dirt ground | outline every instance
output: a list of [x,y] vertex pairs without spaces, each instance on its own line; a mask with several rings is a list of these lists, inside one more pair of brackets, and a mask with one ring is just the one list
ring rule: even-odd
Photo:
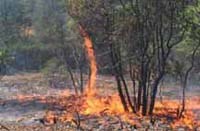
[[[38,73],[26,73],[22,74],[17,74],[13,76],[4,76],[0,81],[0,131],[30,131],[57,131],[84,130],[82,129],[77,129],[76,125],[70,123],[66,124],[62,123],[58,123],[55,125],[46,125],[40,121],[51,107],[51,105],[45,104],[40,102],[36,100],[31,100],[27,102],[23,103],[15,99],[21,96],[30,96],[28,95],[37,96],[56,96],[63,92],[64,92],[65,88],[54,88],[50,87],[48,83],[46,78],[42,74]],[[98,76],[97,82],[97,86],[101,92],[105,94],[109,94],[116,91],[114,78],[110,76]],[[85,130],[115,130],[133,130],[137,129],[133,126],[124,124],[126,128],[122,129],[119,123],[114,123],[113,126],[109,126],[105,128],[100,124],[94,125],[98,128],[91,127],[83,129]],[[176,86],[170,87],[162,87],[162,94],[164,97],[168,97],[172,99],[176,99],[180,97],[181,94],[176,93],[181,89]],[[189,99],[195,96],[200,98],[200,87],[191,86],[187,90],[187,98]],[[144,129],[139,130],[170,130],[169,126],[163,125],[166,127],[161,129],[158,128],[154,129],[154,127],[150,125],[149,127]],[[93,119],[94,123],[98,123],[96,119]],[[196,130],[200,130],[197,126]],[[109,117],[104,119],[110,119]],[[184,130],[183,128],[178,130]]]

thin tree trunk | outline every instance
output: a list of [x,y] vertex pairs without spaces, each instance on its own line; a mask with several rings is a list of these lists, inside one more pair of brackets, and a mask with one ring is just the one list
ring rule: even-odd
[[126,94],[128,102],[134,114],[135,112],[136,114],[136,112],[133,105],[131,100],[130,97],[127,85],[125,80],[122,74],[120,72],[120,76],[125,89]]
[[139,86],[137,100],[137,111],[140,111],[141,104],[142,92],[142,88],[141,81],[139,81]]
[[194,66],[195,57],[196,53],[200,46],[200,39],[199,42],[195,48],[194,48],[191,58],[191,65],[186,71],[184,78],[183,82],[182,80],[183,85],[181,86],[183,86],[182,95],[182,107],[179,115],[178,118],[181,118],[183,114],[183,113],[185,110],[185,92],[187,85],[189,75],[192,70]]
[[80,90],[82,94],[84,92],[83,85],[83,71],[81,66],[80,69]]
[[115,55],[113,44],[110,44],[110,52],[112,64],[115,77],[117,83],[117,87],[121,101],[125,111],[129,111],[128,108],[125,97],[124,96],[121,83],[119,70],[118,69],[116,59],[116,53]]
[[153,88],[152,92],[153,90],[151,97],[150,105],[149,110],[149,115],[152,115],[153,113],[154,108],[155,104],[156,97],[158,89],[158,86],[160,82],[164,75],[164,72],[162,72],[159,76],[154,82],[152,88]]
[[120,76],[115,76],[117,83],[117,87],[119,94],[119,95],[121,99],[122,104],[124,108],[124,110],[128,112],[129,111],[128,108],[124,95],[122,89],[121,81],[119,77]]
[[147,69],[146,64],[145,66],[143,62],[141,72],[142,86],[143,92],[142,99],[143,97],[142,102],[142,115],[145,116],[147,112],[147,103],[148,105],[147,98]]
[[74,88],[76,96],[77,94],[78,96],[78,89],[76,85],[76,84],[73,73],[72,73],[71,69],[67,64],[67,70],[70,75]]
[[142,115],[145,116],[147,111],[147,103],[148,105],[147,100],[147,92],[146,83],[143,83],[143,97],[142,95],[143,99],[142,102],[143,100],[142,105]]
[[137,112],[137,110],[136,105],[137,107],[136,102],[136,88],[135,75],[135,71],[132,66],[131,62],[129,60],[129,74],[132,82],[133,96],[133,97],[134,111]]
[[180,119],[182,117],[185,110],[185,92],[187,84],[187,81],[186,83],[187,79],[186,81],[183,82],[182,89],[183,87],[182,92],[182,107],[180,111],[179,110],[178,118]]

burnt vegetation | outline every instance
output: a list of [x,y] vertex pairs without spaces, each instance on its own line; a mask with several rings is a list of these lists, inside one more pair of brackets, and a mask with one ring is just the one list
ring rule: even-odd
[[[0,82],[4,75],[12,75],[24,72],[32,73],[37,72],[44,74],[49,87],[57,89],[63,89],[68,88],[73,91],[76,97],[91,98],[87,93],[87,89],[96,91],[96,73],[100,76],[114,77],[115,83],[115,88],[125,112],[145,116],[150,116],[152,124],[154,119],[162,115],[154,113],[159,91],[162,91],[162,86],[169,82],[177,84],[181,89],[177,94],[181,94],[179,106],[175,107],[168,107],[176,111],[173,119],[182,119],[186,113],[187,89],[189,85],[197,85],[199,88],[200,72],[200,0],[40,0],[36,1],[22,0],[0,0]],[[81,112],[75,111],[76,119],[73,120],[78,129],[82,129],[81,124]],[[88,40],[92,44],[87,47]],[[77,102],[75,98],[74,102]]]

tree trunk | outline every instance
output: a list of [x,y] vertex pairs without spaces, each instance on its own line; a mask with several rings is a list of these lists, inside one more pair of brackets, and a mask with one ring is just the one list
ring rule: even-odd
[[140,111],[141,103],[142,94],[142,90],[141,81],[139,81],[139,86],[137,100],[137,111]]
[[117,61],[116,54],[114,50],[113,44],[111,42],[110,47],[110,52],[111,58],[113,69],[113,70],[117,84],[117,87],[121,101],[123,105],[125,111],[129,111],[128,108],[125,97],[124,96],[121,83],[120,75],[119,70],[117,65]]
[[127,85],[123,75],[122,74],[121,72],[120,75],[120,76],[125,89],[126,94],[129,106],[131,107],[133,113],[137,113],[136,112],[133,105],[131,100],[130,97]]
[[182,117],[185,110],[185,90],[187,85],[187,81],[186,83],[187,79],[186,81],[183,82],[182,89],[183,87],[182,92],[182,107],[180,111],[179,110],[178,118],[180,119]]
[[83,85],[83,72],[82,67],[79,68],[80,72],[80,90],[82,94],[84,92]]
[[137,108],[136,99],[137,99],[136,96],[136,79],[135,72],[136,74],[135,69],[133,69],[131,61],[129,61],[129,73],[132,83],[133,94],[133,98],[134,112],[136,113],[137,112]]
[[72,73],[70,66],[69,68],[69,65],[67,65],[67,70],[70,75],[74,88],[76,96],[77,94],[78,96],[78,89],[73,75],[73,71]]
[[119,76],[115,76],[116,81],[117,83],[117,87],[121,101],[124,108],[124,110],[128,112],[129,111],[128,108],[125,98],[123,92],[121,84],[121,81]]
[[156,97],[158,89],[159,84],[162,78],[163,78],[164,72],[162,72],[159,76],[154,82],[152,88],[153,88],[153,92],[152,92],[150,105],[149,110],[149,115],[152,115],[153,113],[154,108],[155,104]]
[[147,111],[147,103],[148,105],[147,100],[147,93],[146,82],[142,84],[143,86],[143,97],[142,95],[143,99],[142,102],[143,100],[142,105],[142,115],[145,116]]
[[187,69],[185,74],[184,77],[183,82],[181,78],[181,83],[183,83],[182,86],[183,86],[182,95],[182,107],[180,113],[179,115],[178,113],[178,118],[181,118],[183,114],[183,113],[185,110],[185,88],[186,90],[189,75],[192,70],[194,66],[196,52],[197,52],[200,46],[200,39],[199,42],[195,48],[194,48],[191,58],[191,66]]

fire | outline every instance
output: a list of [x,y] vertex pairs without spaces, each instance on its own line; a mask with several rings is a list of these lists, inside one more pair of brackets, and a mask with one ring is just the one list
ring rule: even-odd
[[[90,62],[90,77],[88,82],[86,86],[85,95],[85,100],[83,104],[83,109],[86,109],[80,112],[86,115],[94,114],[98,116],[101,116],[102,113],[106,113],[110,115],[119,115],[124,116],[121,118],[128,120],[128,119],[127,115],[123,115],[127,112],[125,112],[120,100],[119,96],[117,94],[110,96],[106,97],[98,96],[97,94],[96,83],[97,69],[97,65],[94,51],[93,46],[92,40],[91,39],[87,33],[83,28],[82,26],[79,26],[80,31],[84,39],[84,43],[86,50],[89,62]],[[96,97],[95,95],[96,93]]]
[[86,102],[85,100],[84,106],[86,110],[84,111],[82,112],[87,115],[88,114],[92,114],[101,115],[101,113],[105,112],[111,114],[121,114],[125,113],[122,105],[120,102],[120,97],[119,99],[118,95],[112,95],[114,96],[104,97],[94,97],[90,96],[88,97],[87,95],[86,100]]
[[79,26],[81,34],[83,35],[84,39],[84,43],[86,50],[87,54],[90,64],[90,77],[88,82],[86,86],[86,94],[89,95],[95,94],[96,82],[97,69],[97,65],[94,51],[93,46],[92,40],[91,39],[87,33],[82,27],[83,26]]
[[192,98],[194,99],[188,100],[186,102],[186,111],[184,113],[182,118],[178,119],[177,116],[177,110],[180,105],[180,102],[177,100],[165,100],[162,102],[156,102],[155,109],[155,115],[159,116],[157,117],[165,116],[162,120],[163,122],[167,122],[167,118],[171,117],[171,119],[173,119],[170,125],[171,125],[172,128],[180,127],[184,125],[190,129],[193,129],[194,126],[200,126],[199,120],[197,119],[199,119],[197,115],[195,115],[195,111],[200,110],[200,104],[199,106],[198,102],[200,99]]
[[[44,103],[50,105],[51,110],[46,111],[46,114],[44,118],[44,121],[49,124],[54,124],[57,122],[69,122],[76,126],[78,116],[79,117],[84,119],[80,122],[84,125],[84,120],[90,119],[94,116],[98,118],[99,123],[106,124],[104,123],[110,124],[105,120],[100,119],[105,117],[108,118],[117,118],[117,123],[128,123],[135,126],[139,128],[142,127],[141,123],[145,123],[150,124],[150,117],[144,117],[139,114],[134,114],[130,112],[125,112],[121,103],[120,98],[117,94],[115,94],[108,96],[101,95],[97,93],[95,96],[91,95],[83,94],[78,96],[73,94],[72,92],[66,90],[65,93],[61,93],[57,96],[44,96],[40,95],[26,96],[20,95],[16,98],[21,104],[25,104],[31,101],[37,101],[37,103]],[[194,128],[200,126],[199,116],[200,106],[199,102],[200,98],[192,98],[186,101],[186,111],[181,119],[177,119],[177,109],[180,104],[179,100],[171,100],[166,98],[161,102],[157,100],[155,107],[155,113],[153,117],[154,120],[159,120],[161,123],[169,125],[172,129],[176,130],[179,127],[183,127],[189,130],[196,129]]]
[[[99,94],[96,85],[97,65],[94,51],[93,46],[91,39],[85,30],[80,26],[80,31],[84,38],[84,44],[90,64],[90,77],[88,82],[85,88],[84,94],[78,95],[74,95],[67,90],[59,94],[59,97],[54,97],[50,98],[42,96],[29,97],[25,96],[19,96],[18,99],[22,102],[33,99],[37,99],[42,102],[45,102],[52,105],[55,107],[63,110],[62,113],[57,113],[53,111],[47,111],[45,118],[46,122],[53,124],[57,121],[66,122],[76,123],[80,124],[76,119],[77,117],[84,116],[95,116],[100,117],[104,116],[115,117],[119,117],[119,122],[123,121],[132,125],[137,125],[137,127],[141,127],[142,120],[150,124],[150,117],[142,117],[140,113],[136,114],[125,112],[119,97],[118,94],[113,94],[109,96],[106,96]],[[192,130],[195,125],[200,125],[200,124],[196,118],[195,114],[192,110],[200,110],[200,103],[194,103],[199,101],[200,99],[198,98],[194,100],[187,101],[188,109],[185,113],[183,118],[177,120],[177,108],[180,103],[176,100],[164,100],[161,102],[156,102],[155,107],[155,113],[154,117],[158,118],[161,122],[171,124],[171,127],[175,129],[177,127],[184,125]],[[193,105],[197,105],[194,107],[193,109]]]
[[[48,121],[50,122],[54,121],[55,117],[58,121],[67,122],[73,122],[77,115],[78,114],[82,116],[96,116],[100,118],[104,116],[114,117],[118,117],[120,121],[128,123],[132,125],[137,125],[137,127],[141,127],[141,121],[144,121],[150,124],[150,118],[148,117],[144,117],[139,114],[135,114],[127,112],[125,112],[122,105],[120,101],[120,97],[116,94],[109,96],[104,96],[97,94],[93,96],[88,97],[87,95],[76,96],[71,94],[70,96],[60,96],[59,100],[53,100],[60,106],[65,108],[65,111],[61,114],[57,114],[52,115],[53,113],[51,112],[46,114],[47,116]],[[189,106],[184,114],[184,117],[180,119],[177,118],[177,108],[179,104],[178,100],[171,100],[167,99],[162,102],[156,102],[155,109],[155,113],[154,117],[164,124],[166,124],[170,125],[172,129],[176,129],[178,127],[186,127],[189,129],[194,129],[194,127],[199,126],[200,126],[200,124],[198,120],[198,117],[193,110],[191,106],[191,104],[197,105],[198,101],[186,101]],[[199,110],[200,106],[194,108],[194,110]]]
[[[99,94],[97,88],[96,90],[96,85],[97,65],[95,55],[93,48],[93,44],[91,39],[87,33],[82,27],[83,26],[79,26],[80,30],[81,33],[84,39],[84,44],[87,54],[88,59],[90,63],[90,76],[87,85],[86,85],[84,94],[83,94],[79,96],[70,95],[69,91],[66,91],[66,93],[61,94],[61,100],[59,100],[59,104],[62,106],[66,107],[66,112],[62,115],[57,118],[61,121],[69,121],[73,122],[74,120],[74,115],[80,114],[81,115],[93,115],[101,117],[102,116],[107,115],[113,117],[117,116],[121,118],[119,120],[127,122],[133,125],[141,126],[141,119],[143,119],[147,120],[146,118],[142,118],[141,114],[136,114],[125,112],[119,97],[118,94],[114,94],[109,96],[103,96]],[[155,106],[155,116],[164,116],[166,117],[161,117],[161,120],[164,124],[168,121],[166,116],[172,117],[171,128],[175,128],[182,125],[182,124],[186,125],[189,129],[193,129],[195,119],[194,121],[195,116],[192,111],[188,111],[185,113],[183,118],[179,119],[176,118],[176,113],[179,103],[180,102],[171,100],[167,100],[162,102],[157,102]],[[48,118],[52,118],[56,118],[52,116],[51,112]]]
[[108,114],[111,116],[120,116],[120,120],[121,119],[124,121],[128,121],[133,124],[134,123],[135,123],[132,119],[134,115],[132,114],[128,114],[124,109],[119,96],[116,94],[109,96],[100,96],[96,88],[96,83],[97,69],[97,65],[92,41],[87,33],[82,27],[83,26],[79,26],[80,31],[84,39],[84,43],[89,61],[90,61],[90,77],[88,82],[86,86],[85,94],[85,98],[83,103],[82,104],[82,108],[85,110],[80,110],[81,114],[88,115],[95,115],[100,116],[103,114]]
[[58,102],[56,103],[62,107],[65,107],[66,111],[65,110],[63,114],[59,114],[58,117],[52,117],[52,112],[46,114],[47,116],[48,121],[52,122],[54,120],[48,120],[50,119],[57,118],[57,120],[64,122],[73,122],[77,114],[79,114],[83,116],[95,116],[99,117],[106,116],[115,117],[119,117],[120,119],[121,120],[130,123],[134,125],[137,122],[132,118],[141,119],[138,117],[139,118],[134,117],[137,116],[134,114],[125,112],[121,103],[120,98],[117,94],[115,94],[111,96],[102,96],[98,94],[94,95],[90,95],[84,94],[79,96],[73,95],[67,96],[63,94],[63,96],[60,96],[60,100],[54,100]]

